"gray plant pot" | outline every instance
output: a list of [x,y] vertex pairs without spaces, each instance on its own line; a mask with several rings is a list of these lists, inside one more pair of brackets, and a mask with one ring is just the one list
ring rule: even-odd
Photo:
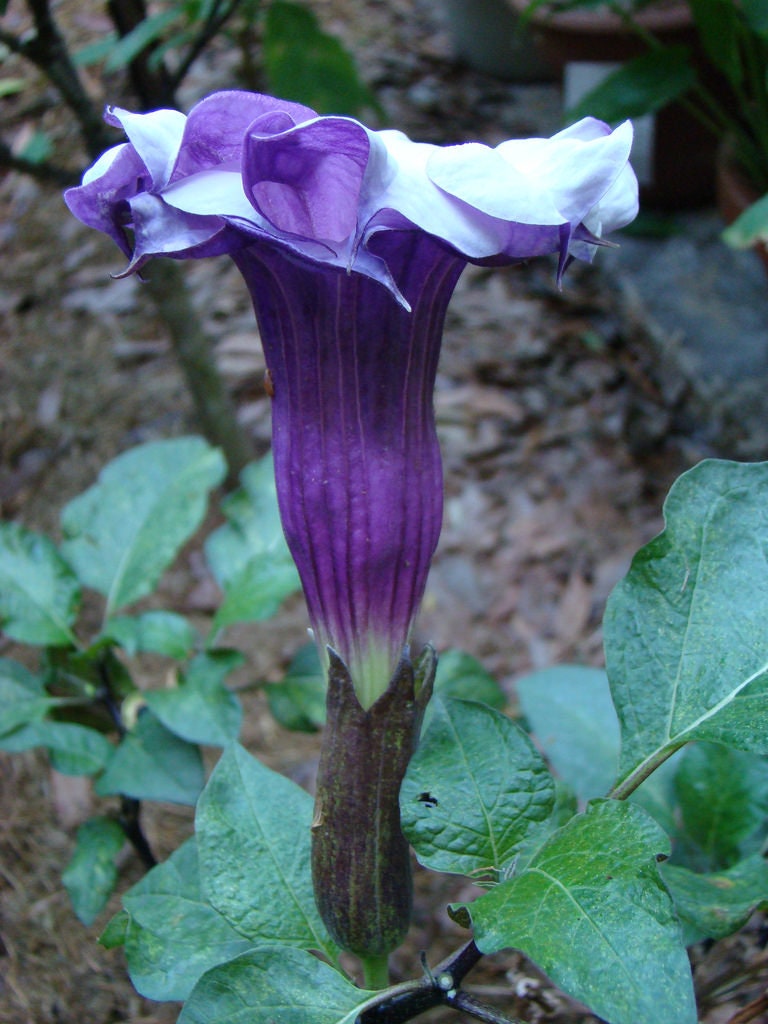
[[438,0],[438,8],[450,34],[456,56],[471,67],[484,73],[509,80],[525,82],[551,80],[553,76],[551,65],[540,56],[536,43],[527,29],[522,27],[518,15],[506,0]]

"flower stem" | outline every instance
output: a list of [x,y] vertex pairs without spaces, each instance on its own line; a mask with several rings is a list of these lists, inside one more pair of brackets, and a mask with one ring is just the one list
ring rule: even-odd
[[364,984],[365,988],[371,990],[377,990],[386,988],[389,984],[389,978],[388,955],[384,954],[380,955],[373,955],[361,958],[363,968]]

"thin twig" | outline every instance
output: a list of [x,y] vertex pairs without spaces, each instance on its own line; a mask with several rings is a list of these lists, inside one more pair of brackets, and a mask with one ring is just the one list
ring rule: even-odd
[[170,76],[170,84],[174,92],[178,89],[193,63],[233,14],[240,5],[241,0],[230,0],[230,4],[222,6],[222,0],[216,0],[212,7],[206,20],[196,37],[191,42],[177,69]]
[[[127,838],[135,850],[144,866],[150,871],[158,862],[144,833],[141,823],[141,801],[137,799],[120,794],[121,808],[118,821]],[[98,661],[98,673],[102,686],[101,699],[109,714],[121,739],[126,736],[127,730],[122,716],[121,709],[115,694],[110,671],[106,662],[103,658]]]

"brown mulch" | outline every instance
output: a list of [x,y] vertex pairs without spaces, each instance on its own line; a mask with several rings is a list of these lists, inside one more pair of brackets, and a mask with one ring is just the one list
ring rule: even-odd
[[[610,590],[626,570],[632,553],[660,529],[662,497],[677,474],[707,453],[691,432],[684,387],[660,372],[644,324],[601,268],[574,268],[560,294],[545,262],[499,271],[469,269],[459,284],[448,319],[435,402],[447,476],[445,525],[418,628],[419,638],[472,652],[502,683],[514,708],[514,679],[533,669],[564,661],[601,664],[601,616]],[[57,192],[15,175],[0,180],[0,320],[0,498],[4,516],[55,535],[61,505],[88,486],[106,461],[134,443],[195,430],[189,398],[164,336],[135,280],[109,280],[121,261],[111,244],[78,225],[67,213]],[[5,1024],[166,1024],[178,1011],[138,998],[126,978],[121,951],[105,951],[94,942],[109,913],[88,929],[74,919],[59,876],[71,853],[76,825],[97,806],[87,788],[51,773],[43,754],[0,756],[0,1020]],[[346,37],[392,122],[421,139],[497,138],[553,130],[558,104],[553,85],[521,89],[454,66],[446,37],[426,3],[318,0],[313,5],[329,27]],[[237,398],[241,416],[261,450],[269,444],[269,412],[249,299],[234,269],[221,259],[185,266],[199,315],[216,345],[217,358]],[[759,1000],[768,980],[761,921],[756,919],[736,937],[696,955],[705,1024],[768,1020]],[[566,1024],[591,1020],[517,956],[496,956],[470,977],[479,995],[527,1021]],[[418,872],[415,924],[407,943],[392,959],[398,977],[417,974],[420,948],[436,960],[467,937],[445,914],[445,903],[469,895],[463,880]],[[269,626],[233,629],[230,640],[249,656],[240,681],[279,678],[295,649],[304,642],[305,616],[298,598]],[[304,784],[311,784],[318,739],[287,733],[270,719],[261,696],[248,694],[244,740],[249,749]],[[166,604],[203,619],[210,611],[210,584],[195,544],[160,585]],[[191,832],[191,811],[164,805],[146,810],[151,842],[163,857]],[[191,86],[201,92],[227,83],[227,60],[202,61]],[[136,860],[126,852],[120,880],[121,892],[141,876]],[[435,1011],[424,1020],[459,1021],[458,1015]],[[0,655],[20,656],[6,641]]]

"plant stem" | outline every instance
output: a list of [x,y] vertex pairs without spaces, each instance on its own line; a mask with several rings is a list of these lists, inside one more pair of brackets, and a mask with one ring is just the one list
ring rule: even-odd
[[682,741],[659,749],[647,758],[629,775],[618,783],[607,795],[611,799],[623,800],[630,796],[658,767],[680,748],[686,744],[687,740]]
[[453,997],[447,998],[448,1005],[457,1010],[467,1013],[488,1024],[521,1024],[521,1022],[513,1020],[501,1014],[491,1007],[477,1000],[470,994],[459,989]]
[[193,307],[185,279],[176,263],[167,259],[159,259],[152,262],[143,272],[148,290],[157,311],[168,331],[173,349],[192,397],[201,430],[208,440],[221,447],[228,465],[230,480],[234,484],[241,470],[256,456],[249,439],[237,420],[234,404],[217,369],[211,350],[210,341],[200,326],[199,316]]
[[141,802],[137,799],[121,795],[121,811],[119,817],[119,823],[129,841],[136,851],[144,867],[149,870],[156,866],[157,860],[143,831],[140,820]]
[[[366,1003],[360,1010],[358,1024],[403,1024],[428,1010],[441,1005],[452,1005],[451,1000],[456,998],[461,981],[483,956],[473,941],[471,941],[431,970],[425,967],[424,977],[386,989]],[[498,1016],[493,1024],[514,1024]]]
[[371,990],[384,989],[389,985],[389,976],[388,955],[383,954],[381,955],[374,955],[367,957],[361,957],[361,961],[363,968],[364,984],[367,989]]

